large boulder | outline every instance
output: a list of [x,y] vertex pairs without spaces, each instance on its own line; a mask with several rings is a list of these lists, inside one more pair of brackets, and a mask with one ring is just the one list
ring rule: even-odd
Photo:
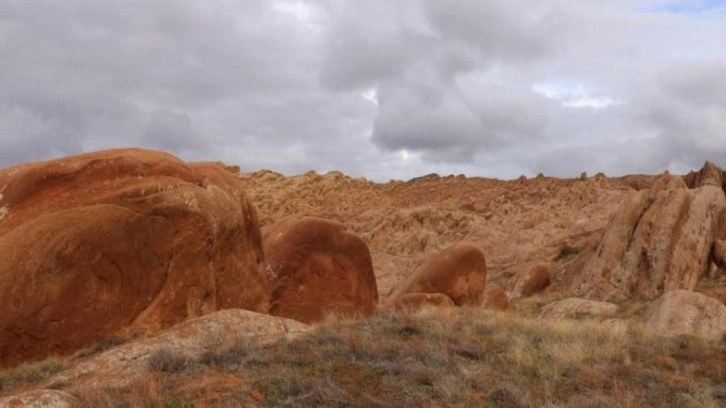
[[484,255],[477,245],[469,242],[459,242],[432,256],[396,291],[397,295],[412,293],[442,293],[451,298],[457,306],[468,305],[479,305],[481,301],[486,282],[487,267]]
[[267,312],[269,308],[269,288],[262,270],[263,253],[256,211],[241,189],[237,176],[221,165],[212,163],[188,164],[166,153],[136,149],[125,149],[100,152],[14,167],[0,171],[0,207],[4,208],[0,226],[0,366],[54,354],[66,354],[121,330],[157,330],[219,309],[238,308]]
[[341,223],[316,217],[304,217],[300,219],[286,218],[265,232],[264,247],[266,255],[265,272],[272,291],[271,314],[308,323],[324,320],[328,315],[358,315],[369,316],[375,313],[378,297],[377,287],[369,248],[361,238],[350,232]]
[[719,341],[726,337],[726,306],[718,300],[697,292],[685,290],[674,290],[665,294],[649,306],[644,315],[646,326],[658,333],[664,335],[679,335],[683,334],[696,336]]
[[710,268],[712,246],[717,234],[720,213],[726,206],[723,189],[713,184],[719,181],[712,171],[705,171],[697,186],[690,190],[680,177],[674,177],[665,172],[650,189],[638,192],[612,218],[595,252],[587,261],[583,269],[573,282],[573,291],[581,296],[603,300],[621,300],[636,294],[649,298],[655,298],[668,291],[679,289],[693,289],[699,280]]

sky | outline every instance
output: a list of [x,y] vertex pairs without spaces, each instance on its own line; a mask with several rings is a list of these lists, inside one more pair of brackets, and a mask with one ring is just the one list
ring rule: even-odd
[[263,168],[290,175],[312,170],[322,173],[332,170],[380,181],[406,179],[430,173],[509,178],[539,174],[566,177],[603,172],[608,175],[690,171],[708,159],[726,168],[726,0],[659,1],[651,0],[397,0],[104,0],[0,0],[0,169],[20,163],[109,148],[134,146],[166,150],[188,161],[220,160],[251,172]]

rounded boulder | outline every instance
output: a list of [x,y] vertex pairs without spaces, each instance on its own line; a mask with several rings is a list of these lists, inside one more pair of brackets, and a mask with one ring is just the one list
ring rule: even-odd
[[342,223],[315,217],[304,217],[300,219],[285,219],[267,230],[263,245],[265,252],[265,272],[271,288],[271,314],[282,317],[290,318],[306,323],[321,321],[330,315],[369,316],[375,314],[378,294],[369,248],[361,238],[347,230]]
[[432,256],[403,284],[396,294],[400,295],[410,293],[442,293],[451,298],[457,306],[470,305],[479,305],[481,301],[486,282],[487,270],[485,256],[478,246],[469,242],[459,242]]

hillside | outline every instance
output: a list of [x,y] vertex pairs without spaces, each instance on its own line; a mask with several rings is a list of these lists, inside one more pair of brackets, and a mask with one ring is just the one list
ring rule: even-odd
[[0,170],[0,312],[4,313],[0,335],[0,407],[294,406],[589,407],[690,406],[718,407],[726,404],[726,183],[723,170],[710,163],[686,175],[636,175],[612,178],[602,175],[565,179],[541,176],[511,180],[430,175],[407,181],[378,183],[333,172],[322,175],[312,172],[289,177],[269,171],[239,173],[239,168],[218,163],[186,163],[166,153],[122,148]]
[[[650,187],[657,176],[631,176],[611,179],[601,175],[572,179],[541,177],[511,181],[457,176],[440,177],[433,175],[404,182],[375,183],[362,179],[353,179],[335,171],[322,175],[312,172],[290,177],[267,171],[242,174],[246,192],[257,207],[262,228],[290,215],[315,215],[340,221],[367,240],[371,250],[380,293],[384,297],[428,256],[457,241],[466,240],[479,244],[486,256],[490,280],[505,285],[516,272],[541,262],[550,263],[564,246],[586,250],[596,244],[612,214],[637,191]],[[555,283],[561,279],[565,264],[556,264],[553,275]]]

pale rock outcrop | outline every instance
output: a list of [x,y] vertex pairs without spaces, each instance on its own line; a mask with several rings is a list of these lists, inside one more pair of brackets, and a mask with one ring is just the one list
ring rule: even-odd
[[120,149],[93,153],[13,167],[0,171],[1,207],[8,208],[0,224],[0,366],[56,354],[67,354],[121,330],[157,330],[219,309],[236,307],[265,312],[269,309],[269,289],[261,267],[263,253],[255,208],[247,198],[237,175],[220,165],[211,163],[188,164],[166,153],[137,149]]
[[586,316],[601,318],[610,318],[614,316],[618,309],[618,305],[613,303],[597,301],[588,299],[576,298],[569,298],[557,301],[546,305],[541,309],[539,317],[547,319],[555,319],[572,318]]
[[712,178],[704,175],[702,185],[689,190],[681,178],[672,176],[665,172],[649,190],[638,191],[612,218],[595,252],[587,261],[583,269],[573,282],[572,290],[580,296],[603,300],[621,300],[636,294],[653,299],[665,292],[677,289],[693,289],[710,267],[712,245],[716,236],[719,215],[726,206],[723,189],[706,182]]
[[666,293],[660,298],[652,303],[647,309],[644,316],[646,326],[657,333],[668,336],[686,334],[717,341],[721,341],[726,335],[726,306],[718,300],[697,292],[685,290],[675,290]]
[[52,376],[38,386],[51,387],[55,384],[72,384],[71,390],[97,389],[107,387],[122,387],[135,382],[149,373],[149,358],[159,351],[164,350],[186,359],[196,359],[208,352],[219,352],[242,344],[251,347],[258,347],[284,338],[291,339],[306,332],[310,327],[297,321],[239,309],[226,309],[180,323],[151,338],[136,340],[121,345],[94,356]]
[[24,392],[10,397],[0,398],[0,408],[72,408],[80,405],[80,401],[75,397],[63,391],[42,389]]
[[396,291],[394,295],[400,295],[414,293],[443,293],[452,299],[457,306],[468,305],[479,305],[481,301],[486,282],[486,275],[487,271],[485,258],[480,248],[471,242],[459,242],[432,256]]
[[266,275],[272,290],[271,314],[309,323],[323,320],[330,315],[369,316],[374,314],[378,300],[378,292],[370,254],[367,244],[358,236],[346,230],[345,224],[316,217],[304,217],[300,219],[291,218],[284,220],[267,230],[264,242]]

